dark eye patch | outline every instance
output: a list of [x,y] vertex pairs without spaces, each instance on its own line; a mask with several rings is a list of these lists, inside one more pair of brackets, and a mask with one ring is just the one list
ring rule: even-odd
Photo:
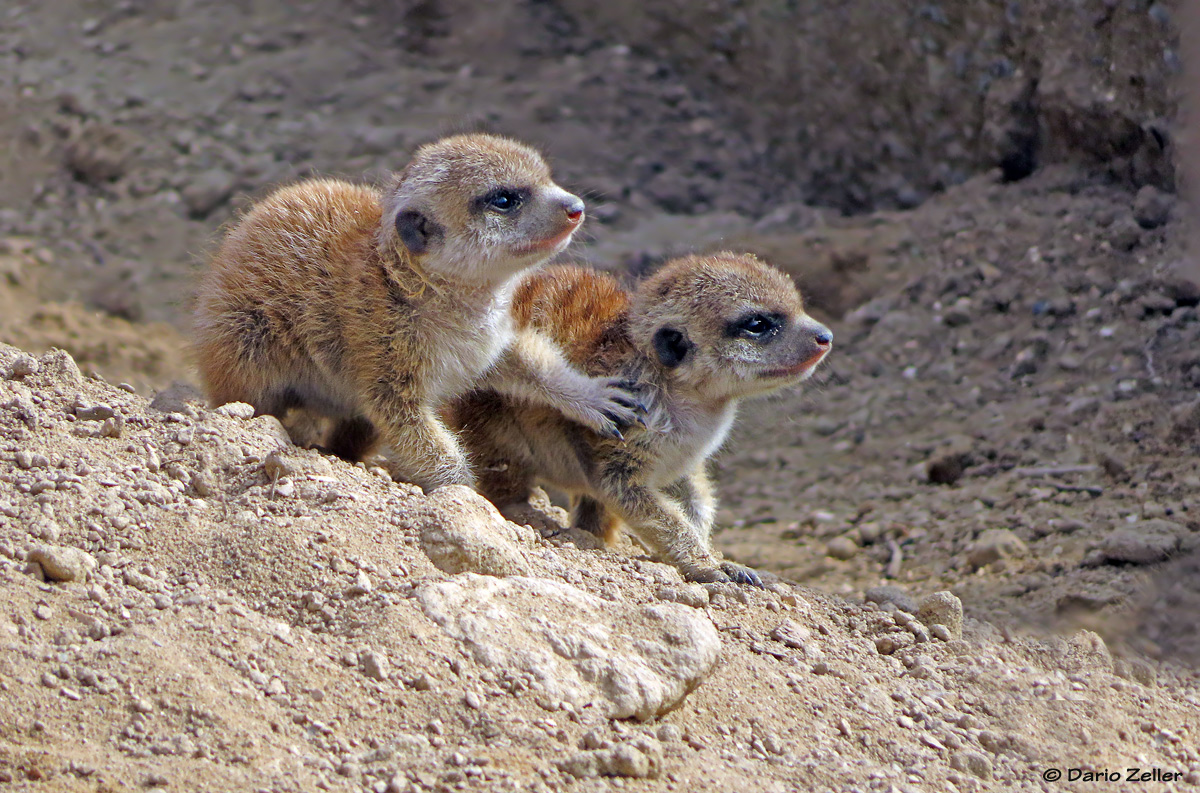
[[518,210],[523,204],[527,202],[531,194],[530,190],[522,188],[508,187],[501,187],[493,190],[478,198],[476,202],[479,209],[492,211],[503,214],[508,214]]
[[766,340],[778,333],[785,323],[784,315],[777,313],[755,312],[738,318],[727,325],[727,334],[732,337],[744,338],[754,340]]

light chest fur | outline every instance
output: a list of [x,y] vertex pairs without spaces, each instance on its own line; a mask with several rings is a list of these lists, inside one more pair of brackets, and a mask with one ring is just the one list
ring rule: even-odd
[[464,392],[495,364],[513,341],[515,335],[511,314],[512,282],[500,285],[497,289],[464,294],[451,301],[443,300],[435,301],[421,312],[417,326],[420,331],[437,340],[437,355],[430,360],[430,397],[438,402]]
[[671,426],[659,442],[657,458],[647,484],[657,488],[666,487],[697,468],[723,444],[736,416],[737,406],[735,401],[713,408],[690,403],[676,401],[671,407]]

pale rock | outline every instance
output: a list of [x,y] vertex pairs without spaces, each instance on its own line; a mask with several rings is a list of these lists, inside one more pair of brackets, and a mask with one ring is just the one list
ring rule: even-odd
[[73,357],[63,349],[53,349],[41,357],[39,364],[41,369],[45,369],[45,374],[60,381],[63,386],[69,388],[77,388],[83,385],[83,377]]
[[864,601],[875,603],[881,607],[885,607],[890,603],[894,608],[911,614],[917,610],[917,604],[910,594],[901,587],[889,584],[868,588],[864,594]]
[[455,579],[422,586],[416,593],[427,616],[470,649],[477,662],[499,674],[512,673],[528,675],[544,695],[582,707],[594,704],[610,718],[636,717],[642,721],[669,711],[710,674],[722,649],[719,634],[709,619],[696,610],[671,603],[641,607],[606,601],[558,581],[526,577],[496,578],[467,573]]
[[918,612],[918,618],[924,623],[931,626],[945,626],[951,638],[958,639],[962,637],[963,619],[963,606],[961,600],[951,592],[943,590],[932,594],[922,600]]
[[695,608],[703,608],[709,604],[711,594],[700,584],[684,584],[679,586],[664,587],[658,590],[656,594],[657,599],[669,602],[677,603]]
[[253,418],[255,410],[253,406],[249,404],[241,402],[231,402],[218,407],[214,410],[218,415],[248,420]]
[[66,582],[87,580],[98,565],[94,557],[85,551],[74,547],[45,545],[36,547],[29,552],[27,561],[39,564],[46,578],[55,581]]
[[826,554],[831,557],[838,560],[848,560],[856,556],[859,550],[859,546],[849,536],[840,536],[834,538],[827,543],[826,548]]
[[978,778],[987,780],[992,778],[992,762],[984,755],[977,752],[958,752],[951,757],[950,765],[953,769],[970,773]]
[[359,659],[359,663],[362,670],[365,675],[371,678],[379,681],[383,681],[387,679],[390,673],[390,666],[386,657],[377,651],[373,650],[366,650],[361,653]]
[[36,374],[40,367],[39,363],[33,356],[26,354],[19,354],[14,358],[9,369],[7,377],[10,379],[19,379],[27,376]]
[[430,495],[418,518],[422,549],[437,568],[449,574],[472,572],[492,576],[534,575],[534,567],[525,548],[530,548],[537,538],[533,530],[505,520],[490,502],[465,486],[452,486],[439,489]]
[[292,440],[285,427],[275,416],[267,415],[263,415],[256,417],[252,417],[250,427],[268,437],[273,444],[280,447],[289,447],[293,446]]
[[1149,519],[1115,529],[1101,542],[1100,550],[1107,561],[1113,562],[1137,564],[1152,564],[1167,559],[1179,549],[1181,535],[1187,534],[1187,529],[1180,524],[1161,519]]
[[1008,529],[992,529],[982,532],[971,545],[967,552],[967,560],[972,569],[978,569],[1001,560],[1024,555],[1027,549],[1026,544],[1016,535]]
[[643,736],[634,740],[611,747],[582,751],[557,764],[562,771],[578,778],[604,776],[638,778],[658,778],[663,760],[662,746],[657,741],[647,736]]

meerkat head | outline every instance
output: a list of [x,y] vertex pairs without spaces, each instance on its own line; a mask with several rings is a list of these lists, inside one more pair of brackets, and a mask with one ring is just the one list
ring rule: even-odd
[[499,280],[545,260],[564,249],[584,219],[584,201],[553,183],[548,165],[538,152],[518,142],[492,135],[474,134],[448,137],[420,148],[386,197],[380,244],[403,246],[429,270],[458,278],[488,282]]
[[832,348],[832,331],[806,315],[800,293],[790,277],[751,256],[724,252],[711,255],[685,257],[669,262],[639,286],[631,312],[630,328],[633,339],[651,359],[668,371],[670,379],[709,398],[726,399],[762,394],[806,379]]

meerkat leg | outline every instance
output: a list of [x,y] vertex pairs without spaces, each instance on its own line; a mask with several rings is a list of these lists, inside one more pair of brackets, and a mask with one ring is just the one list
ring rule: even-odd
[[621,521],[607,509],[602,502],[589,496],[577,496],[571,498],[571,525],[577,528],[595,535],[603,541],[605,545],[613,545],[619,537],[621,529]]
[[514,341],[485,379],[485,385],[507,396],[548,407],[604,436],[621,438],[621,429],[643,421],[642,416],[647,410],[634,393],[630,383],[619,378],[592,378],[573,368],[549,339],[533,330],[519,330]]
[[[673,499],[677,501],[692,524],[701,542],[711,551],[711,534],[716,511],[716,500],[713,486],[701,464],[691,473],[666,488],[666,493]],[[764,586],[756,571],[748,567],[725,560],[720,562],[721,570],[735,583],[752,585],[758,587]]]
[[297,408],[289,411],[286,416],[280,419],[290,438],[295,445],[302,447],[323,449],[330,427],[330,419],[314,411],[303,408]]
[[665,488],[665,492],[679,503],[689,518],[698,528],[706,540],[711,537],[711,531],[716,511],[716,498],[712,484],[702,466],[698,466],[694,471]]
[[379,434],[374,424],[366,417],[360,415],[338,421],[328,433],[325,445],[328,452],[341,458],[353,462],[364,459],[378,443]]
[[386,454],[394,478],[415,484],[427,491],[448,485],[457,484],[475,488],[475,481],[466,456],[457,439],[430,409],[422,407],[416,408],[401,407],[388,410],[377,409],[368,412],[368,419],[379,429],[380,439],[388,448]]
[[636,482],[641,469],[633,456],[613,450],[594,484],[605,505],[627,525],[643,545],[660,558],[677,566],[687,580],[699,582],[730,582],[730,577],[721,569],[721,560],[712,553],[706,535],[689,517],[682,507],[664,493]]

